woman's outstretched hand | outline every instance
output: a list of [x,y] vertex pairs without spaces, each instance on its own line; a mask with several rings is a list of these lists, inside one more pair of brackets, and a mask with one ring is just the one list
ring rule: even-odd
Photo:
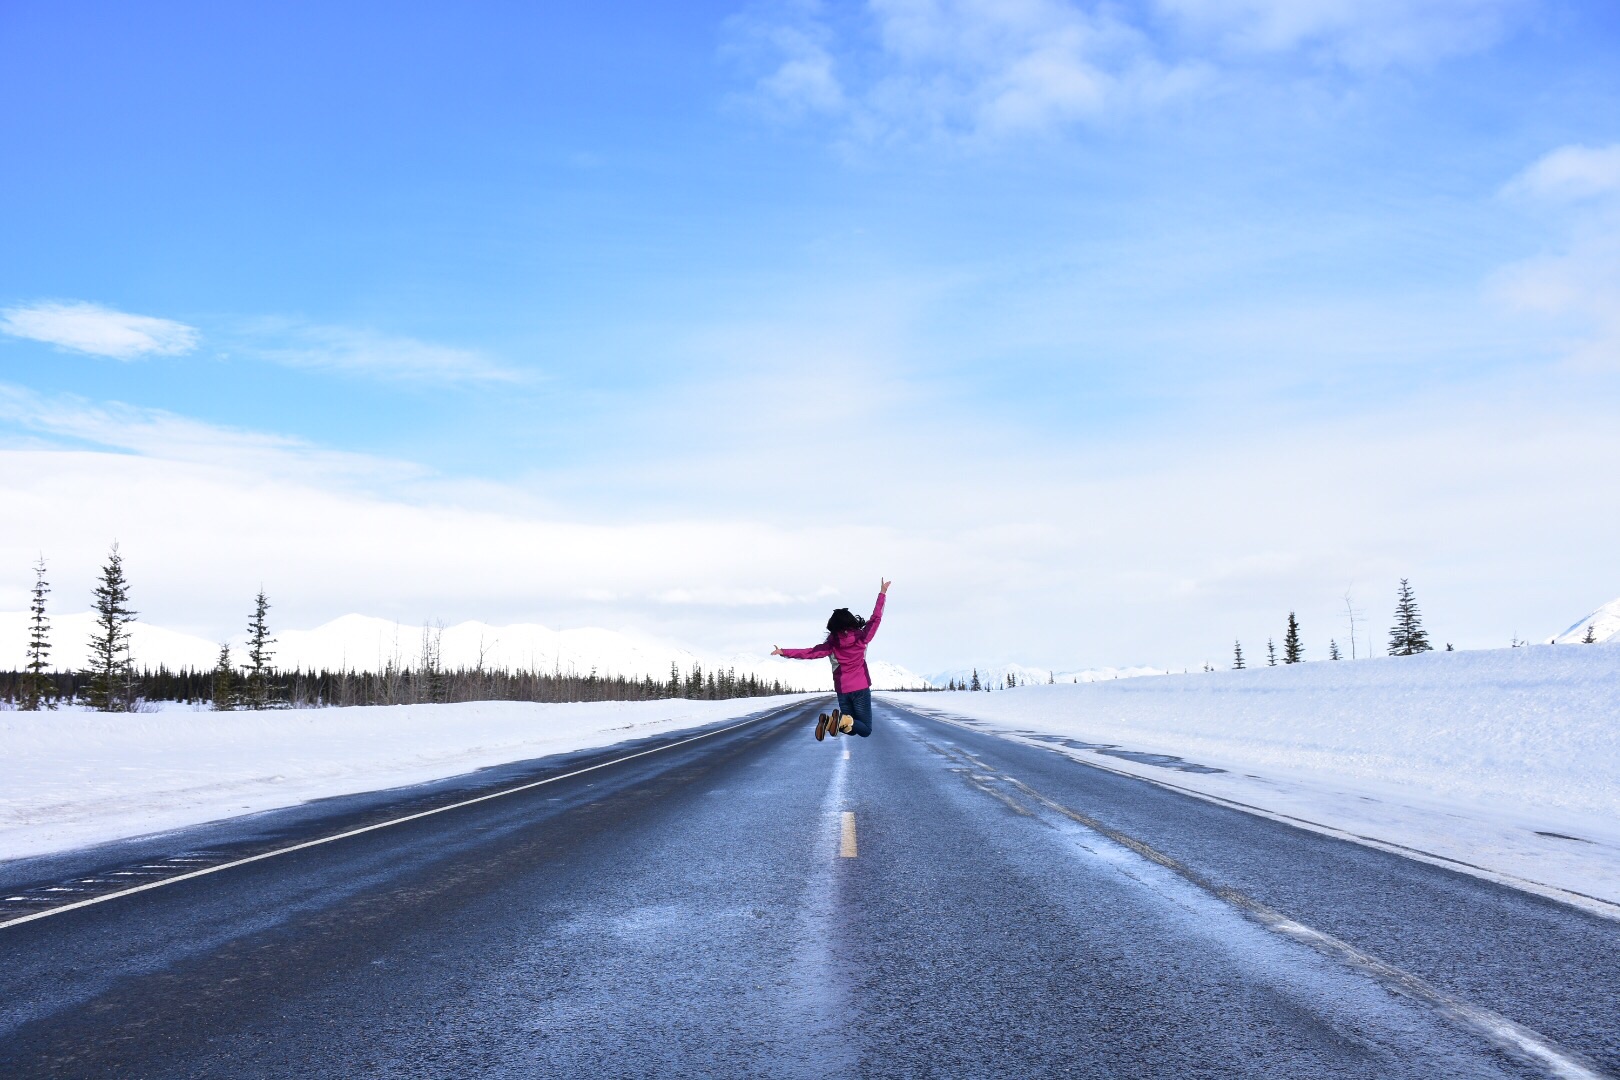
[[880,578],[881,585],[880,586],[880,595],[886,595],[889,588],[892,583],[890,580],[884,580]]
[[782,651],[779,646],[774,646],[771,655],[776,656],[780,656]]

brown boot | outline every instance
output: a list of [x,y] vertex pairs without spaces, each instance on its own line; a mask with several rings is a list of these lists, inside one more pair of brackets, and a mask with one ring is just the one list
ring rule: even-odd
[[841,712],[835,708],[830,715],[827,732],[829,735],[836,736],[840,733],[841,727]]
[[814,733],[817,741],[823,741],[832,723],[831,717],[827,713],[822,713],[819,717]]

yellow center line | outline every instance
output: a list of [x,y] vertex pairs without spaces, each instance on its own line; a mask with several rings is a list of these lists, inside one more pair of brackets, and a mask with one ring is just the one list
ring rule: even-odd
[[844,811],[842,815],[842,829],[839,855],[844,858],[853,858],[857,856],[857,849],[855,823],[855,814],[850,811]]

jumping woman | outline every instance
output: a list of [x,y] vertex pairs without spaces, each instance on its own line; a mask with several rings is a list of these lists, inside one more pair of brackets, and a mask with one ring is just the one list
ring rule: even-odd
[[795,659],[814,659],[829,657],[832,665],[834,688],[837,693],[837,706],[831,714],[820,714],[814,735],[819,742],[827,735],[852,734],[867,738],[871,733],[872,717],[870,673],[865,658],[867,646],[879,627],[890,582],[882,579],[878,596],[870,620],[864,620],[846,608],[835,609],[827,623],[828,637],[822,644],[806,649],[786,649],[775,647],[772,654]]

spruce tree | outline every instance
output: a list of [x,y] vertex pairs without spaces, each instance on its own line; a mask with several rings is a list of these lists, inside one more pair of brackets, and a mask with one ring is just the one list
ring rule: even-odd
[[1411,655],[1433,650],[1422,624],[1422,620],[1413,591],[1407,579],[1402,578],[1399,585],[1395,622],[1390,631],[1389,655]]
[[1595,624],[1589,623],[1581,642],[1587,644],[1591,644],[1596,643],[1595,630]]
[[261,710],[269,707],[271,696],[270,676],[271,672],[270,662],[273,657],[273,651],[270,647],[276,641],[269,633],[266,616],[269,606],[262,587],[256,596],[254,613],[248,627],[248,662],[246,671],[245,702],[250,709]]
[[1290,612],[1286,631],[1284,647],[1284,664],[1294,664],[1302,661],[1304,649],[1300,639],[1299,626],[1294,612]]
[[1267,646],[1268,660],[1268,666],[1277,666],[1277,657],[1275,645],[1273,640],[1268,638]]
[[1336,661],[1342,659],[1342,655],[1336,643],[1336,639],[1330,639],[1330,650],[1329,659]]
[[976,692],[981,690],[981,682],[976,668],[973,668],[970,689],[970,690]]
[[214,711],[232,711],[236,709],[238,700],[235,673],[231,660],[228,643],[222,643],[219,656],[212,674],[212,698]]
[[130,652],[130,624],[137,614],[128,607],[129,593],[117,542],[112,547],[100,581],[93,594],[93,609],[97,619],[91,640],[89,666],[82,672],[88,680],[87,699],[93,710],[104,712],[134,711],[136,700],[133,662]]
[[24,670],[19,708],[26,711],[38,711],[44,704],[53,710],[56,706],[54,699],[45,704],[47,657],[50,651],[45,597],[51,591],[45,577],[46,565],[42,554],[35,566],[36,581],[32,590],[27,651],[27,663]]
[[1234,661],[1232,666],[1234,670],[1246,670],[1246,665],[1240,640],[1235,640]]

